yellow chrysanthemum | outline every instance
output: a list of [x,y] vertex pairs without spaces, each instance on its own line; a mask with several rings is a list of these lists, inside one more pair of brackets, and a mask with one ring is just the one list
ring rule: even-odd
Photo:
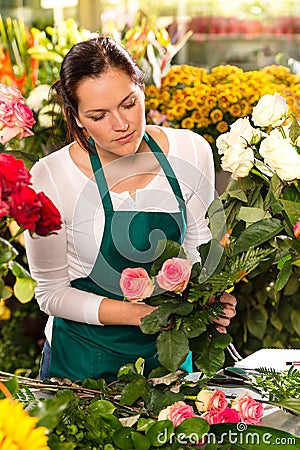
[[228,122],[226,122],[222,120],[218,124],[217,122],[216,129],[220,134],[224,133],[228,131],[229,127],[227,123]]
[[183,119],[181,123],[182,128],[188,129],[192,130],[193,129],[195,125],[194,122],[191,117],[186,117],[188,118]]
[[196,99],[192,96],[188,95],[190,96],[185,97],[184,101],[184,105],[186,109],[186,110],[191,111],[197,108],[197,103]]
[[228,112],[234,117],[241,117],[242,113],[242,111],[240,105],[237,103],[235,103],[228,108]]
[[50,450],[47,444],[48,438],[45,433],[48,430],[44,427],[36,427],[39,418],[32,417],[25,411],[22,404],[17,401],[6,398],[0,401],[0,450]]
[[154,98],[158,97],[159,93],[159,89],[154,85],[148,85],[150,86],[146,86],[145,93],[146,97],[154,97]]
[[146,108],[151,110],[153,109],[155,109],[153,110],[158,109],[159,105],[159,100],[156,98],[151,98],[145,102],[146,104]]
[[211,112],[210,117],[213,123],[216,123],[222,120],[223,118],[223,114],[221,110],[217,108],[218,109],[215,109]]

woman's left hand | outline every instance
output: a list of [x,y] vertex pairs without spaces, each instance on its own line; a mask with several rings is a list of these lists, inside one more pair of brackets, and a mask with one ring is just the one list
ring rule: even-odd
[[236,298],[232,295],[225,292],[226,293],[223,293],[219,300],[223,305],[223,313],[220,315],[215,319],[212,321],[216,324],[216,328],[219,332],[223,333],[227,333],[226,327],[230,325],[230,321],[236,314],[236,308],[237,302]]

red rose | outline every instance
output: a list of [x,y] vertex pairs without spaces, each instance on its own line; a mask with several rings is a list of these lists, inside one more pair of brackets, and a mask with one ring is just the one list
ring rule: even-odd
[[0,179],[2,194],[2,199],[6,199],[11,193],[18,189],[18,185],[28,185],[30,182],[31,176],[25,165],[23,161],[15,158],[13,155],[1,153],[0,156]]
[[19,226],[23,227],[32,231],[35,231],[36,226],[36,222],[40,219],[40,215],[41,203],[39,198],[35,191],[31,187],[27,186],[21,186],[18,190],[12,194],[9,202],[10,204],[10,215],[15,219]]
[[45,236],[51,233],[60,229],[62,224],[61,216],[58,210],[50,199],[42,192],[37,194],[41,205],[40,213],[40,217],[36,224],[35,233],[41,236]]

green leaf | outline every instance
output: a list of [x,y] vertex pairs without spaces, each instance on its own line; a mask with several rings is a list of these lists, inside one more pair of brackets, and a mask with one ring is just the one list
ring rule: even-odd
[[16,278],[16,281],[13,288],[14,294],[15,296],[20,302],[24,304],[30,301],[34,296],[34,290],[37,283],[33,279],[29,278]]
[[215,239],[211,239],[208,243],[203,244],[198,247],[198,251],[200,255],[201,259],[202,268],[201,273],[199,277],[199,283],[202,283],[208,279],[212,275],[222,270],[224,264],[225,258],[225,254],[223,246],[221,245],[219,241]]
[[262,339],[266,331],[267,326],[268,314],[264,307],[260,305],[258,305],[258,306],[252,309],[249,313],[247,324],[247,326],[251,334],[259,339]]
[[231,198],[235,198],[245,203],[247,203],[247,197],[245,193],[242,189],[237,189],[239,190],[235,190],[227,191],[229,190],[225,191],[228,193]]
[[288,200],[281,199],[280,201],[284,208],[285,212],[287,215],[289,219],[291,224],[294,226],[296,223],[300,218],[300,204],[299,202],[295,202]]
[[150,448],[151,444],[150,439],[146,436],[136,431],[132,431],[131,436],[134,446],[135,449],[140,450],[147,450]]
[[292,119],[292,123],[289,129],[289,137],[293,143],[294,142],[295,142],[300,134],[300,126],[296,118],[293,115]]
[[256,247],[263,243],[268,241],[275,236],[280,233],[284,227],[281,223],[280,220],[272,218],[273,219],[264,219],[258,222],[254,223],[241,232],[240,236],[237,239],[233,251],[233,256],[235,256],[239,253],[246,251],[251,247]]
[[172,372],[176,371],[184,361],[188,354],[189,350],[189,342],[185,332],[182,330],[171,329],[166,331],[162,331],[159,335],[156,342],[158,353],[158,359],[161,364]]
[[120,403],[124,405],[131,406],[138,398],[143,396],[145,394],[146,390],[146,378],[142,377],[143,378],[137,379],[135,380],[130,383],[126,384],[124,388],[121,393],[121,396]]
[[1,237],[0,238],[0,264],[2,264],[7,263],[15,258],[18,254],[17,250],[5,239]]
[[273,405],[275,405],[285,410],[287,410],[292,413],[296,414],[300,416],[300,399],[298,398],[289,398],[282,400],[279,402],[267,402]]
[[291,321],[292,325],[298,336],[300,336],[300,311],[295,309],[294,309],[291,314]]
[[238,220],[246,221],[244,222],[249,223],[253,223],[257,222],[266,218],[271,218],[271,214],[265,211],[261,208],[249,207],[241,207],[237,217]]
[[284,263],[277,277],[277,279],[275,285],[275,289],[277,292],[283,289],[286,285],[292,272],[292,262],[289,260]]
[[184,444],[188,445],[192,444],[197,445],[201,442],[201,438],[208,432],[210,427],[206,420],[202,418],[198,417],[192,417],[186,419],[179,425],[175,428],[175,433],[180,444]]
[[90,404],[89,409],[90,412],[96,412],[100,414],[113,414],[114,410],[116,409],[114,405],[109,401],[105,400],[95,400]]
[[31,278],[31,277],[28,271],[20,264],[16,261],[12,261],[11,266],[10,264],[11,270],[12,272],[15,277],[22,278]]
[[223,205],[220,199],[215,199],[210,205],[207,212],[207,215],[209,219],[209,225],[213,238],[220,241],[227,231],[226,217]]
[[218,334],[214,336],[213,341],[214,346],[217,348],[226,349],[228,346],[232,341],[232,339],[230,335],[226,333],[218,333]]
[[[225,361],[224,349],[215,347],[215,337],[207,332],[195,339],[195,343],[199,349],[194,350],[196,360],[194,362],[197,368],[202,372],[209,378],[213,377],[223,366]],[[219,338],[219,334],[216,330],[215,333],[216,337]]]
[[174,433],[174,428],[173,423],[169,420],[163,420],[155,423],[149,427],[146,431],[146,437],[150,440],[151,444],[152,445],[156,447],[160,447],[168,443],[171,443],[172,437]]
[[130,427],[123,427],[121,428],[116,430],[113,434],[112,438],[118,449],[125,450],[131,450],[135,447],[134,446],[132,439],[132,433],[134,430]]

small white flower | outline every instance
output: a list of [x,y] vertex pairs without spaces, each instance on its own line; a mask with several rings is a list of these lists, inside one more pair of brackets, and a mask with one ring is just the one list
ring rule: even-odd
[[254,125],[261,127],[266,127],[270,126],[273,127],[280,126],[285,121],[288,116],[288,112],[289,108],[286,102],[286,99],[277,93],[273,95],[269,94],[264,95],[253,109],[252,114],[252,118]]
[[35,112],[37,112],[44,106],[45,102],[48,102],[49,90],[50,89],[49,85],[43,84],[42,84],[33,89],[26,100],[26,104],[29,108]]
[[53,109],[53,105],[47,105],[42,108],[39,113],[38,118],[39,123],[42,128],[51,128],[52,126],[52,120],[53,114],[58,114],[62,111],[61,110],[60,106],[56,103]]

